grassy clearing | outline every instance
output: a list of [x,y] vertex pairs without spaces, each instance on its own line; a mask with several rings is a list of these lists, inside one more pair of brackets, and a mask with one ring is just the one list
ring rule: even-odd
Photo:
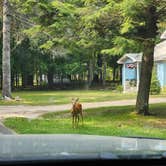
[[[23,101],[4,101],[0,100],[0,105],[47,105],[62,104],[66,104],[71,102],[71,98],[75,97],[79,97],[81,102],[93,102],[100,101],[98,102],[105,101],[111,101],[127,99],[134,99],[136,98],[136,94],[134,93],[126,94],[118,92],[114,92],[110,90],[63,90],[59,91],[27,91],[13,92],[13,97],[19,96],[22,100]],[[165,94],[161,94],[161,95],[150,96],[153,97],[166,97],[166,95]]]
[[9,118],[4,121],[4,124],[8,127],[14,130],[18,133],[23,134],[33,134],[37,133],[44,134],[48,133],[53,134],[58,134],[62,133],[64,134],[73,133],[82,134],[99,135],[122,136],[145,137],[149,137],[162,138],[166,139],[166,104],[155,104],[150,107],[152,113],[156,114],[155,116],[151,116],[145,117],[141,115],[137,115],[133,110],[133,106],[117,107],[113,107],[93,109],[89,109],[85,111],[85,121],[83,127],[81,124],[77,129],[73,129],[71,125],[71,118],[69,112],[52,113],[46,114],[38,119],[33,120],[29,120],[24,118]]
[[79,97],[81,102],[88,102],[105,101],[109,101],[126,99],[130,99],[135,98],[136,95],[134,94],[125,94],[121,93],[113,92],[110,90],[63,90],[59,91],[25,91],[15,92],[13,93],[13,97],[19,96],[22,100],[23,101],[4,101],[0,100],[0,105],[22,105],[20,104],[27,105],[45,105],[62,104],[66,104],[71,102],[71,98],[75,97]]

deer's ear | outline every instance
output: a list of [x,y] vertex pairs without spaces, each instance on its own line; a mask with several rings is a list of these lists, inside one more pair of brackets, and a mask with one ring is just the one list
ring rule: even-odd
[[76,101],[79,101],[79,98],[77,98]]

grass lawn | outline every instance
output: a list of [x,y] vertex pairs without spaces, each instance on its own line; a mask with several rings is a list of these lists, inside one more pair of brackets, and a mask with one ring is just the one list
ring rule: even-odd
[[113,92],[110,90],[61,90],[59,91],[27,91],[13,92],[13,97],[19,96],[22,100],[23,101],[4,101],[0,100],[0,105],[21,105],[19,104],[28,105],[47,105],[60,104],[64,104],[71,103],[71,99],[74,97],[79,97],[81,102],[89,102],[104,101],[108,101],[126,99],[130,99],[135,98],[136,95],[134,94],[125,94],[121,93]]
[[[126,99],[134,99],[136,98],[136,94],[133,93],[127,94],[122,93],[118,92],[114,92],[110,90],[61,90],[59,91],[24,91],[14,92],[12,93],[13,97],[19,96],[22,100],[23,101],[4,101],[0,100],[0,105],[22,105],[20,104],[27,105],[45,105],[62,104],[66,104],[71,102],[71,98],[75,97],[79,97],[81,102],[93,102],[100,101],[98,102],[105,101],[121,100]],[[153,97],[166,97],[165,93],[160,95],[152,96]]]
[[154,116],[147,116],[145,117],[141,115],[137,115],[133,110],[133,106],[113,107],[102,108],[85,110],[85,118],[84,125],[80,125],[77,129],[73,129],[71,125],[71,118],[69,113],[67,112],[52,113],[46,114],[39,118],[38,119],[30,120],[23,118],[9,118],[4,121],[4,124],[8,127],[14,130],[18,133],[23,134],[33,134],[38,133],[43,134],[48,133],[53,134],[57,134],[64,133],[62,134],[72,133],[83,134],[98,135],[121,136],[147,137],[163,138],[166,139],[166,104],[155,104],[150,106],[151,112],[157,114]]

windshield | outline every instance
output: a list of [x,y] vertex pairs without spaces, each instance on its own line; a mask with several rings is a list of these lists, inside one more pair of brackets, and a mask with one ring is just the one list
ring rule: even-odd
[[[166,143],[166,93],[165,89],[166,85],[166,15],[165,0],[144,0],[140,1],[134,0],[99,0],[101,1],[90,0],[2,0],[0,8],[0,26],[2,30],[0,36],[0,85],[1,89],[0,110],[0,137],[7,138],[6,141],[15,140],[18,147],[17,138],[20,139],[20,144],[25,146],[26,142],[21,142],[25,135],[27,140],[31,140],[32,145],[36,145],[38,137],[46,136],[44,146],[50,146],[48,143],[49,139],[53,138],[53,142],[58,138],[58,145],[63,145],[65,150],[56,153],[67,154],[74,151],[67,150],[66,137],[70,140],[74,140],[83,145],[84,135],[87,140],[94,140],[94,148],[100,142],[101,147],[89,150],[95,153],[110,153],[114,150],[115,154],[125,155],[127,151],[131,151],[127,154],[142,154],[142,151],[154,154],[160,151],[164,152]],[[139,142],[142,139],[156,141],[148,146]],[[88,152],[88,146],[80,146],[81,152]],[[111,140],[112,144],[105,149],[107,138]],[[9,146],[8,152],[14,155]],[[102,141],[97,142],[101,135]],[[33,153],[33,147],[31,147],[32,151],[27,154]],[[24,151],[20,148],[19,154]],[[120,144],[115,142],[120,139]],[[42,152],[50,154],[49,151]],[[69,147],[74,149],[74,145]]]

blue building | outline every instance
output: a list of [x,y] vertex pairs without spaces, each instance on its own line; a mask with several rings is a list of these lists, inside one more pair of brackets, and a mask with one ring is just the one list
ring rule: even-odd
[[[122,64],[123,65],[122,70],[122,83],[124,92],[133,92],[138,90],[139,83],[140,77],[140,70],[142,57],[142,53],[128,53],[124,55],[117,61],[118,64]],[[156,66],[157,72],[157,76],[161,86],[162,87],[166,86],[166,39],[166,31],[162,34],[161,38],[163,41],[156,45],[154,51],[154,61]]]

